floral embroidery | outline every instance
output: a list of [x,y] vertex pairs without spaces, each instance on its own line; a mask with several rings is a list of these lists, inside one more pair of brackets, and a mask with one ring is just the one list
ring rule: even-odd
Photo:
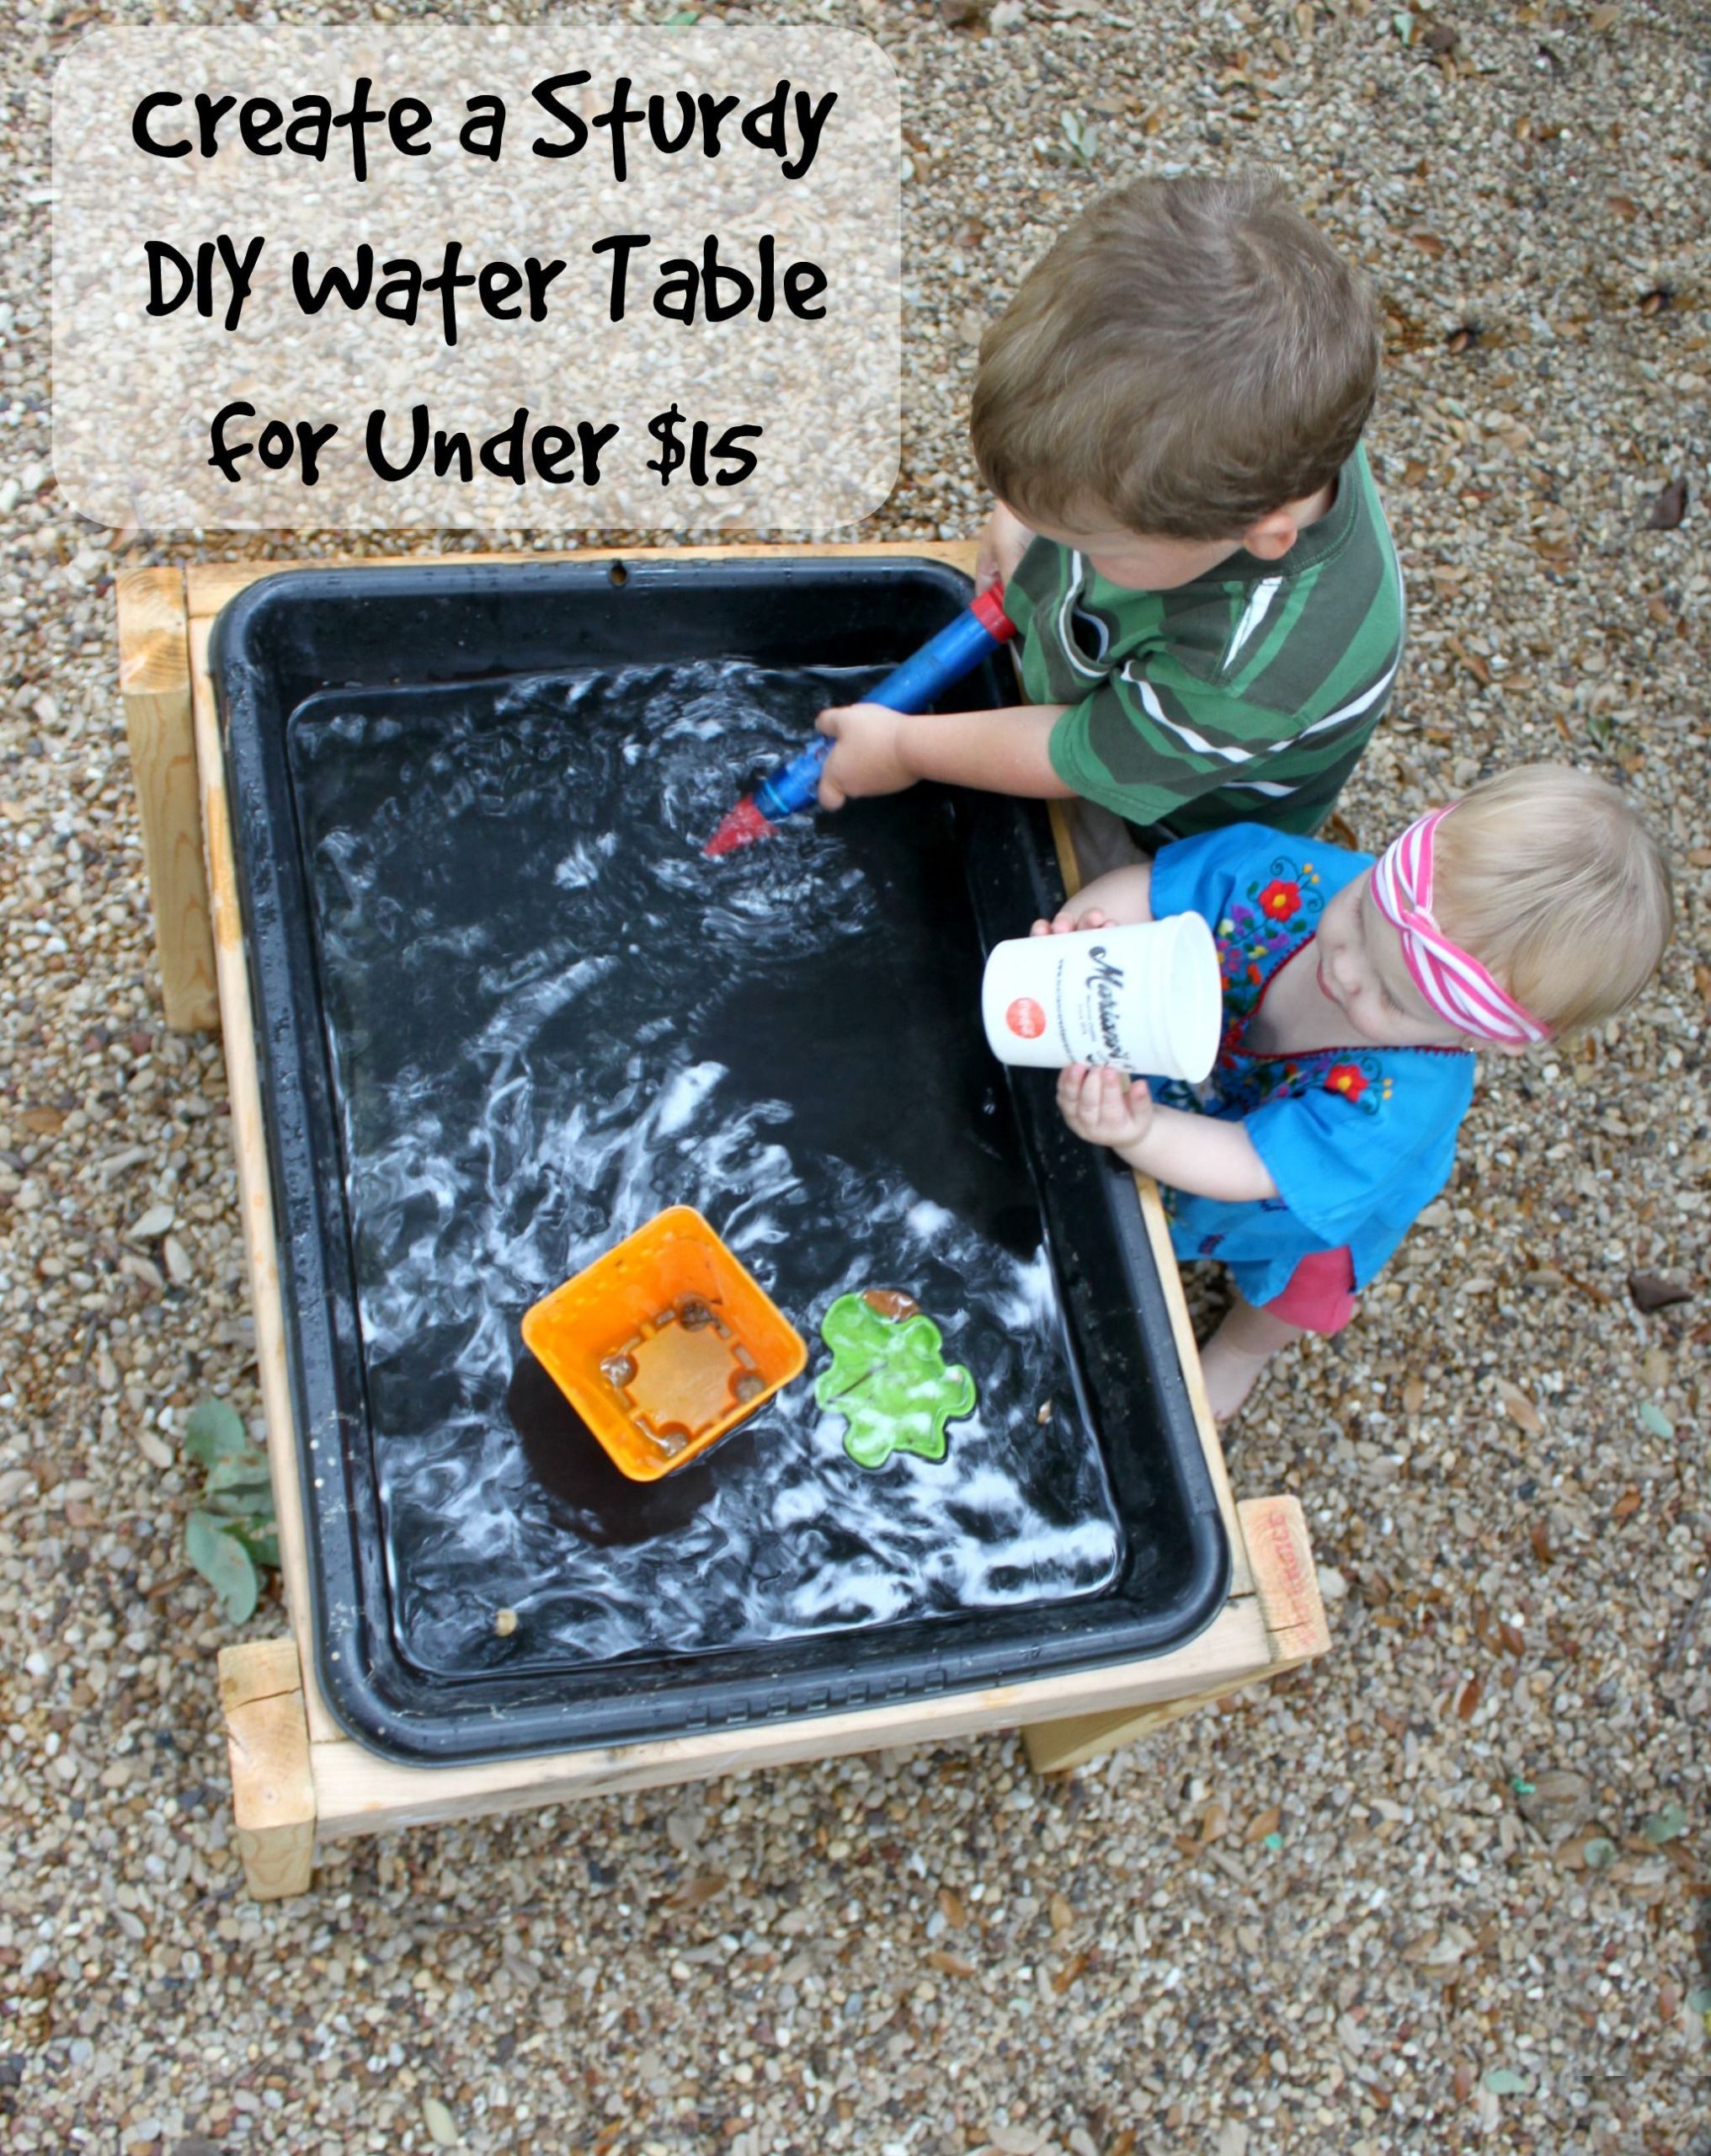
[[1378,1056],[1368,1051],[1330,1049],[1298,1056],[1259,1057],[1245,1049],[1244,1033],[1272,977],[1314,934],[1325,902],[1319,873],[1309,857],[1297,862],[1281,852],[1245,889],[1215,926],[1224,993],[1225,1025],[1214,1071],[1197,1102],[1203,1113],[1245,1118],[1272,1099],[1296,1096],[1318,1087],[1330,1090],[1367,1115],[1375,1114],[1393,1097],[1394,1083]]
[[1258,903],[1262,911],[1273,920],[1287,921],[1299,910],[1301,899],[1299,884],[1293,881],[1278,878],[1272,881],[1259,894]]
[[1256,1006],[1269,973],[1314,931],[1324,903],[1318,874],[1309,860],[1298,864],[1282,855],[1275,858],[1263,876],[1254,879],[1216,928],[1229,1016],[1244,1020]]

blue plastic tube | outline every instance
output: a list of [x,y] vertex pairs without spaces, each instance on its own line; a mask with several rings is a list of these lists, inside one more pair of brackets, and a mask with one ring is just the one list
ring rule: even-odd
[[[862,698],[904,713],[922,712],[1016,632],[1003,610],[1001,587],[994,585]],[[829,736],[818,735],[804,749],[769,773],[728,817],[706,849],[710,855],[733,850],[816,802],[821,771],[834,744]]]

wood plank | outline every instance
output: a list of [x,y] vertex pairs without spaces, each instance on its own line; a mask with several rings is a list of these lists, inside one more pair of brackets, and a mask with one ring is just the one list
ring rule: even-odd
[[1031,1768],[1038,1774],[1067,1773],[1154,1733],[1162,1726],[1202,1710],[1219,1700],[1245,1689],[1272,1673],[1267,1669],[1245,1674],[1230,1682],[1179,1700],[1164,1702],[1134,1711],[1106,1712],[1028,1726],[1022,1732]]
[[[1168,1222],[1157,1184],[1152,1177],[1136,1171],[1134,1179],[1147,1235],[1166,1303],[1174,1341],[1205,1460],[1230,1545],[1232,1561],[1231,1594],[1252,1593],[1253,1578],[1215,1417],[1212,1412]],[[1051,803],[1052,831],[1066,893],[1072,896],[1080,888],[1082,878],[1068,817],[1058,802]]]
[[255,1642],[223,1648],[220,1655],[221,1688],[233,1792],[235,1838],[250,1892],[259,1899],[280,1898],[307,1891],[312,1875],[315,1832],[315,1791],[302,1694],[295,1683],[296,1647],[290,1641]]
[[1208,1629],[1181,1649],[1144,1661],[1025,1684],[659,1742],[471,1765],[415,1768],[381,1759],[346,1737],[312,1745],[317,1829],[324,1840],[402,1826],[466,1817],[908,1743],[936,1742],[984,1731],[1122,1708],[1245,1684],[1272,1667],[1268,1636],[1256,1597],[1228,1603]]
[[339,1733],[315,1682],[312,1604],[300,1477],[300,1455],[290,1387],[269,1171],[232,834],[213,688],[206,667],[210,621],[200,617],[191,623],[193,704],[209,873],[211,918],[243,1233],[256,1334],[257,1366],[265,1418],[285,1596],[301,1662],[302,1693],[311,1735],[318,1739]]
[[193,728],[185,586],[181,569],[162,567],[129,569],[116,584],[120,682],[131,767],[137,798],[166,1023],[175,1030],[204,1029],[219,1022],[214,959],[205,874]]
[[1298,1498],[1287,1495],[1242,1500],[1239,1508],[1257,1593],[1277,1657],[1286,1661],[1301,1661],[1328,1652],[1330,1637],[1303,1508]]
[[1255,1573],[1255,1597],[1265,1624],[1270,1657],[1268,1666],[1187,1696],[1133,1713],[1099,1712],[1028,1727],[1023,1732],[1031,1765],[1040,1774],[1071,1769],[1265,1678],[1282,1673],[1329,1650],[1330,1640],[1302,1506],[1298,1499],[1286,1496],[1243,1500],[1239,1506],[1242,1538]]

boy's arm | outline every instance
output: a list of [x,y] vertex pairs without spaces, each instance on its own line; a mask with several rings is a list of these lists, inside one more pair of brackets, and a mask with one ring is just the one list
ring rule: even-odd
[[1127,1081],[1115,1068],[1072,1065],[1059,1075],[1059,1108],[1071,1129],[1090,1143],[1111,1147],[1129,1166],[1180,1190],[1218,1200],[1245,1203],[1277,1197],[1277,1187],[1242,1123],[1155,1106],[1144,1081]]
[[1031,705],[971,712],[903,714],[869,702],[822,711],[817,723],[819,730],[835,743],[821,776],[819,805],[834,810],[847,799],[893,792],[927,779],[1032,798],[1068,798],[1074,791],[1053,768],[1049,744],[1053,728],[1066,706]]

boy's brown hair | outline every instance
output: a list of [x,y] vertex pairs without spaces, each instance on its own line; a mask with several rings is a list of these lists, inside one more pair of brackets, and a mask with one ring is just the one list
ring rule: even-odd
[[1135,534],[1201,540],[1234,539],[1261,516],[1327,486],[1353,451],[1374,400],[1381,353],[1377,312],[1367,283],[1285,199],[1269,174],[1253,171],[1232,179],[1140,179],[1094,202],[1030,270],[1008,307],[983,337],[970,423],[976,459],[989,487],[1019,514],[1057,520],[1103,509]]

